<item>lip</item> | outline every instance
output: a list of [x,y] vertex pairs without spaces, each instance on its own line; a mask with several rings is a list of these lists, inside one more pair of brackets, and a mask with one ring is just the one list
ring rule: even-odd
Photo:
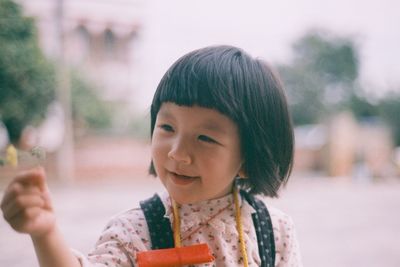
[[168,171],[170,177],[173,182],[178,185],[188,185],[194,182],[200,178],[199,176],[189,176],[181,174],[176,173],[171,171]]

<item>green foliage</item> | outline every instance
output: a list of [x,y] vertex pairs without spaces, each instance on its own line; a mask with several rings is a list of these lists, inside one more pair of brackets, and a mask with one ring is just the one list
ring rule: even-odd
[[352,40],[335,36],[326,32],[319,30],[313,30],[308,33],[297,42],[294,44],[293,48],[296,56],[295,61],[295,65],[308,69],[314,72],[314,75],[318,77],[328,84],[335,83],[351,83],[358,77],[358,60],[353,42]]
[[314,123],[318,121],[320,114],[326,114],[325,106],[322,100],[323,96],[322,86],[321,85],[322,83],[313,73],[301,68],[282,66],[278,68],[283,79],[288,95],[288,99],[293,120],[296,125],[301,125]]
[[369,99],[364,91],[356,82],[359,71],[359,63],[357,49],[352,39],[335,36],[325,31],[314,30],[307,33],[293,45],[294,59],[290,64],[277,66],[281,75],[287,90],[289,102],[294,122],[297,125],[317,123],[325,117],[342,109],[351,110],[359,121],[370,118],[378,118],[389,126],[393,133],[395,144],[400,146],[400,93],[391,93],[380,99]]
[[104,101],[100,98],[96,92],[96,88],[83,77],[76,72],[72,72],[71,79],[71,96],[73,119],[76,125],[80,125],[80,127],[92,129],[96,130],[100,129],[104,129],[110,127],[112,123],[113,117],[113,105]]
[[349,108],[355,115],[358,120],[363,120],[372,118],[376,119],[377,118],[388,125],[393,135],[393,140],[396,146],[400,146],[400,93],[395,91],[390,92],[381,98],[376,100],[372,102],[364,95],[353,95],[349,102]]
[[129,126],[129,134],[137,139],[148,140],[149,140],[150,136],[150,118],[149,114],[146,116],[141,116],[134,118],[131,119]]
[[293,45],[294,59],[290,64],[278,66],[279,71],[282,76],[286,88],[294,122],[296,125],[303,124],[316,123],[321,117],[328,116],[332,111],[342,107],[343,103],[347,101],[353,94],[353,89],[354,83],[358,75],[358,57],[354,43],[351,39],[339,37],[333,35],[325,31],[318,30],[314,30],[307,33]]
[[384,98],[380,101],[377,107],[378,109],[379,115],[383,120],[387,122],[391,129],[393,134],[395,144],[400,147],[400,92],[391,92]]
[[6,0],[0,0],[0,117],[7,129],[12,143],[17,143],[20,138],[21,133],[25,126],[29,124],[36,124],[43,119],[49,105],[55,96],[55,74],[53,66],[48,62],[42,53],[38,45],[36,30],[32,19],[22,16],[21,7],[12,1]]
[[377,117],[379,114],[379,112],[377,104],[372,103],[366,99],[366,97],[353,94],[350,98],[348,103],[348,107],[353,113],[358,120],[363,120],[364,118]]

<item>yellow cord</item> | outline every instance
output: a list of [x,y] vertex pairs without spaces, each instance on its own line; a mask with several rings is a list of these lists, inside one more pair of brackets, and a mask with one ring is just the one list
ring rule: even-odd
[[246,267],[248,267],[248,259],[246,250],[246,246],[244,240],[243,233],[243,229],[241,221],[241,210],[239,204],[239,193],[236,186],[235,185],[233,194],[234,194],[235,211],[236,219],[236,223],[239,236],[240,247],[243,259],[244,265]]
[[180,225],[180,220],[179,213],[176,202],[171,198],[172,205],[173,209],[174,223],[173,222],[174,230],[174,241],[175,247],[179,247],[183,246],[181,244]]
[[[248,259],[246,250],[246,246],[244,240],[243,233],[243,229],[241,219],[241,210],[239,204],[239,193],[236,186],[234,186],[233,195],[234,195],[235,213],[235,217],[236,221],[237,229],[239,236],[240,247],[243,259],[244,267],[248,267]],[[174,229],[174,237],[175,247],[180,247],[182,246],[181,242],[180,227],[180,220],[179,213],[176,202],[171,198],[171,202],[172,204],[174,221],[173,225]]]

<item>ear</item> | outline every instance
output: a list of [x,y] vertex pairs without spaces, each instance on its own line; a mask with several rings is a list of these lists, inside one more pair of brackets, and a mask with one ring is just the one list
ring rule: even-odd
[[247,179],[248,178],[246,172],[244,170],[243,165],[242,168],[239,170],[238,175],[239,177],[243,179]]

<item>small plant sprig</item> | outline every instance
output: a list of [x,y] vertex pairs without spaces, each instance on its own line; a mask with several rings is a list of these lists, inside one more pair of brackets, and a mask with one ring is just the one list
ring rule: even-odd
[[14,168],[18,167],[20,163],[21,164],[38,165],[45,161],[46,157],[46,153],[44,149],[40,147],[35,147],[27,151],[17,149],[11,144],[6,147],[5,153],[0,154],[0,166],[10,166]]

